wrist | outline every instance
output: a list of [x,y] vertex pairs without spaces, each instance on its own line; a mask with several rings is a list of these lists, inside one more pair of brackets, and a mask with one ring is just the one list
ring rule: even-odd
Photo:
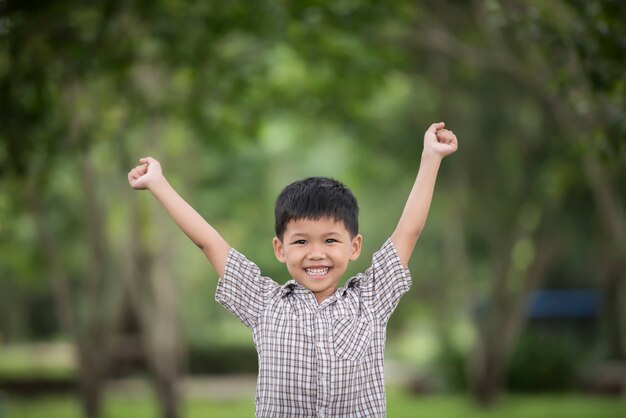
[[166,178],[161,174],[159,174],[153,178],[149,181],[146,187],[148,190],[154,193],[156,191],[163,188],[165,186],[167,186],[168,182]]
[[431,151],[423,150],[421,158],[422,162],[430,162],[438,164],[440,164],[443,158],[443,157],[436,153]]

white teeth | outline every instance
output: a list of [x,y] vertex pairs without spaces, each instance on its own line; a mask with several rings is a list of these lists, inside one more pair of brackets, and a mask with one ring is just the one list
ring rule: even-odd
[[329,268],[325,267],[327,268],[312,268],[306,269],[307,274],[312,275],[317,275],[322,276],[328,273],[329,269]]

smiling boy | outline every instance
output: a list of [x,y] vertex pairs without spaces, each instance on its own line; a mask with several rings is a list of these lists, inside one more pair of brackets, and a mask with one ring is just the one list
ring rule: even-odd
[[427,217],[441,160],[457,150],[457,138],[441,123],[434,123],[425,133],[421,162],[417,177],[395,231],[373,256],[371,267],[347,281],[342,288],[337,288],[350,262],[359,258],[363,238],[358,232],[358,204],[349,189],[335,180],[319,177],[308,178],[288,185],[278,197],[275,208],[276,234],[273,243],[276,259],[285,264],[292,279],[283,285],[263,276],[257,266],[227,244],[220,234],[178,195],[163,176],[159,162],[152,158],[143,158],[140,165],[129,171],[128,180],[133,188],[150,190],[189,238],[201,248],[219,275],[216,299],[251,329],[259,358],[259,372],[255,405],[257,417],[384,417],[386,413],[383,366],[386,325],[401,296],[410,288],[411,280],[407,265]]
[[316,177],[294,182],[285,188],[277,199],[275,207],[275,228],[276,236],[273,240],[275,254],[278,260],[286,265],[288,272],[295,281],[311,291],[319,304],[334,293],[348,266],[348,262],[357,259],[360,254],[362,238],[358,231],[358,207],[357,202],[350,190],[342,184],[332,179]]

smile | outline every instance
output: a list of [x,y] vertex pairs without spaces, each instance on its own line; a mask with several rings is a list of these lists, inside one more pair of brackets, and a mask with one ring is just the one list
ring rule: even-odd
[[306,273],[311,276],[322,276],[326,275],[329,271],[331,269],[327,267],[322,267],[324,268],[309,268],[305,269]]

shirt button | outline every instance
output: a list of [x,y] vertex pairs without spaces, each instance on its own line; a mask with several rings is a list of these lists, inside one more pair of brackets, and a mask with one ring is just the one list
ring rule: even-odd
[[317,347],[321,349],[325,348],[324,347],[324,343],[321,341],[317,341],[316,344]]

